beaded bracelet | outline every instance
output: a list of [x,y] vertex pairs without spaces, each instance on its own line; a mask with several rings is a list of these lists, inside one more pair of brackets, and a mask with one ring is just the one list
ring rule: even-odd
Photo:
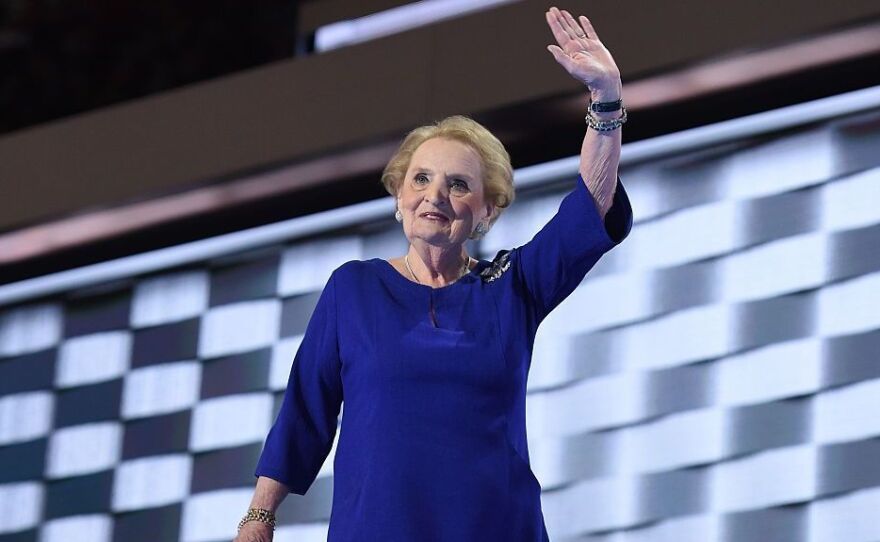
[[625,123],[627,119],[627,112],[625,107],[621,106],[622,113],[619,118],[607,120],[601,120],[593,116],[592,112],[588,112],[585,119],[589,127],[599,131],[607,131],[617,129]]
[[253,521],[258,521],[271,525],[273,532],[275,529],[275,525],[276,519],[274,514],[269,510],[258,508],[250,508],[242,519],[238,525],[238,531],[240,531],[246,522]]

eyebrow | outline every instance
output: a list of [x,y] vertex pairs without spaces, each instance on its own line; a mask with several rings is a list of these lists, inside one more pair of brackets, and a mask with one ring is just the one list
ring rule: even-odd
[[[469,175],[460,173],[453,173],[449,175],[452,177],[459,177],[463,179],[468,181],[473,182],[473,178]],[[421,167],[417,167],[414,172],[421,172],[428,173],[433,175],[434,173],[433,171],[427,168]]]

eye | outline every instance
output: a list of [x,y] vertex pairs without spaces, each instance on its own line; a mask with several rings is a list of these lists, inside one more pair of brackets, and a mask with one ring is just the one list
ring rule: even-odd
[[427,176],[423,173],[417,173],[414,178],[414,182],[417,184],[423,184],[419,181],[423,180],[428,181]]
[[467,191],[469,190],[467,182],[457,179],[452,183],[452,187],[458,191]]

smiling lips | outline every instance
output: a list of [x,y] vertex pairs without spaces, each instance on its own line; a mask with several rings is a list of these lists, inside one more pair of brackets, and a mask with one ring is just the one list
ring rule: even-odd
[[426,218],[433,220],[445,221],[449,219],[446,216],[439,213],[429,212],[425,213],[423,213],[419,216]]

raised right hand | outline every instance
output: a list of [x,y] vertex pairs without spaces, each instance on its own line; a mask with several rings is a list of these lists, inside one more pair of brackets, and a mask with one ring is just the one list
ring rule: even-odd
[[556,60],[561,65],[576,79],[586,84],[597,101],[614,101],[620,97],[621,87],[619,70],[609,51],[601,41],[588,18],[582,15],[577,20],[567,11],[552,7],[545,14],[548,25],[558,45],[551,45],[547,47]]

